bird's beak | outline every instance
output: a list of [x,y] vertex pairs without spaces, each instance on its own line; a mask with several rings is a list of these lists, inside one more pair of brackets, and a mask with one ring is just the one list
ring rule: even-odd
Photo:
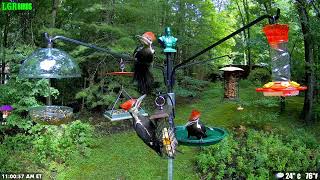
[[137,99],[136,103],[135,104],[135,108],[139,108],[142,102],[142,101],[146,96],[146,94],[143,95]]
[[150,46],[152,43],[152,41],[147,38],[143,36],[138,35],[135,37],[139,38],[140,42],[145,45]]

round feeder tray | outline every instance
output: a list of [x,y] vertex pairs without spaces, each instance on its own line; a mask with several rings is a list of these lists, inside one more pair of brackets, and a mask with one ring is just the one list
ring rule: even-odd
[[72,118],[73,114],[73,109],[69,107],[63,106],[39,106],[41,107],[36,107],[32,108],[29,110],[29,114],[32,120],[38,123],[48,125],[58,125],[67,123],[73,120]]
[[225,137],[226,137],[227,133],[224,129],[219,128],[215,127],[206,127],[207,131],[206,130],[207,134],[208,137],[201,139],[200,140],[195,137],[192,137],[188,138],[188,133],[186,128],[184,127],[186,126],[177,126],[176,129],[176,136],[179,143],[179,144],[183,145],[192,146],[207,146],[215,144],[219,142]]

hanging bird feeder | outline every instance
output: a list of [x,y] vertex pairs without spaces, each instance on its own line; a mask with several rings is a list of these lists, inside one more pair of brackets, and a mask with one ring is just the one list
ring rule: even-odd
[[[116,106],[122,96],[126,98],[126,100],[128,99],[132,99],[130,95],[128,93],[124,88],[122,84],[119,92],[115,101],[112,105],[112,108],[108,110],[105,111],[103,115],[104,115],[104,117],[112,121],[118,121],[122,120],[131,119],[132,117],[129,112],[126,111],[122,109],[116,109]],[[133,76],[133,72],[128,72],[124,71],[125,69],[125,63],[121,58],[120,63],[120,67],[121,71],[117,72],[115,72],[107,73],[107,75],[126,76]],[[140,107],[139,113],[144,116],[148,116],[148,114],[141,108]]]
[[271,48],[271,55],[272,77],[273,82],[268,82],[261,88],[256,89],[257,92],[263,92],[264,96],[278,96],[283,98],[289,96],[295,96],[299,95],[299,92],[307,89],[307,87],[301,85],[295,82],[290,80],[290,58],[287,47],[288,39],[288,34],[289,28],[287,24],[271,24],[264,27],[263,30],[267,38],[269,44]]
[[237,100],[239,97],[239,85],[238,81],[240,76],[241,71],[243,71],[243,69],[236,67],[228,66],[230,67],[225,67],[218,70],[225,72],[223,73],[224,79],[224,99],[233,100]]
[[[49,37],[45,34],[49,47],[36,50],[33,54],[26,58],[20,68],[19,75],[20,77],[29,78],[44,78],[49,79],[49,89],[50,87],[50,79],[55,78],[59,79],[62,78],[68,78],[81,77],[81,72],[78,64],[74,61],[72,57],[65,52],[55,48],[52,48],[53,39]],[[47,106],[43,106],[30,108],[29,113],[32,120],[38,123],[49,125],[58,125],[66,123],[72,120],[73,110],[72,108],[64,106],[51,106],[51,98],[49,95],[48,100],[49,100]]]

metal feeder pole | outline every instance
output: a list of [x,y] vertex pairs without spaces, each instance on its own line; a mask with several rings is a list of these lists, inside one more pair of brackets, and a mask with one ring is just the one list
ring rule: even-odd
[[[162,36],[158,38],[159,43],[161,44],[164,49],[163,52],[165,53],[166,57],[166,63],[164,68],[165,70],[164,74],[165,76],[165,82],[167,89],[167,95],[168,93],[167,102],[168,106],[171,106],[173,110],[175,107],[175,95],[173,91],[174,79],[172,76],[173,74],[173,64],[174,56],[176,52],[175,46],[177,41],[177,38],[176,38],[171,35],[171,31],[170,27],[166,27],[165,30],[165,35]],[[168,180],[172,180],[173,178],[173,157],[169,157],[168,162]],[[174,113],[172,110],[169,115],[169,125],[171,129],[175,132],[174,117]]]

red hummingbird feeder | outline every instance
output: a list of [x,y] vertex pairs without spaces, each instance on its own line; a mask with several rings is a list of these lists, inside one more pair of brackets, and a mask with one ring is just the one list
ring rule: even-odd
[[266,26],[262,29],[267,38],[269,44],[271,48],[271,55],[272,77],[273,82],[268,82],[261,88],[256,89],[257,92],[263,92],[264,96],[278,96],[282,97],[291,96],[298,96],[299,92],[307,89],[307,87],[301,85],[296,82],[290,80],[290,58],[287,47],[288,39],[289,26],[286,24],[271,24]]

